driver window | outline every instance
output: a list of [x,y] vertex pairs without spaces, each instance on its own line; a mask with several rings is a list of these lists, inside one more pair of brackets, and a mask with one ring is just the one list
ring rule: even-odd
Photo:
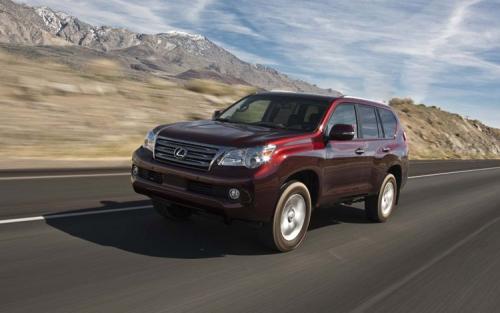
[[357,130],[357,126],[356,113],[354,104],[341,104],[337,106],[329,121],[327,125],[326,134],[330,134],[329,133],[334,124],[345,124],[352,125],[355,131],[355,135],[354,138],[358,138]]

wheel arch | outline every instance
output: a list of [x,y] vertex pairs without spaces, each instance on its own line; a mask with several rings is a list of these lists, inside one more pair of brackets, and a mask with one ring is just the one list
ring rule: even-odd
[[391,174],[395,176],[397,185],[397,190],[396,205],[399,201],[400,192],[402,185],[402,166],[398,164],[394,164],[388,168],[387,173],[387,174]]
[[315,208],[318,202],[320,195],[320,176],[315,169],[311,168],[304,168],[295,171],[289,175],[282,181],[282,185],[284,185],[288,182],[295,180],[304,183],[308,189],[311,196],[312,208]]

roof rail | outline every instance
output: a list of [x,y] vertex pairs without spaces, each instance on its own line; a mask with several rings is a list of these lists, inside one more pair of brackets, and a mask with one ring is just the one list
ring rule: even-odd
[[368,101],[373,102],[384,105],[388,105],[388,103],[386,103],[380,100],[369,99],[367,98],[357,97],[345,95],[343,95],[342,98],[351,99],[356,99]]
[[269,91],[271,92],[275,92],[290,93],[298,93],[295,91],[285,90],[273,89]]

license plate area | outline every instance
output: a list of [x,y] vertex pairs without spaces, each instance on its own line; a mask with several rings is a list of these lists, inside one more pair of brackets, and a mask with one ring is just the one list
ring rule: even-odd
[[186,179],[183,178],[176,175],[168,174],[164,174],[163,177],[163,182],[164,184],[180,188],[186,189],[187,185],[187,183]]

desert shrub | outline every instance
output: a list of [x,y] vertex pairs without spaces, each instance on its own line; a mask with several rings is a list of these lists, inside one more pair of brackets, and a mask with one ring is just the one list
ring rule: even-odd
[[102,58],[98,59],[91,60],[87,66],[87,70],[99,76],[110,79],[116,78],[122,76],[122,72],[121,67],[117,62],[107,59]]
[[399,98],[395,97],[397,98],[393,98],[389,101],[389,105],[391,106],[395,106],[408,105],[414,105],[414,103],[413,99],[409,98]]
[[234,94],[234,90],[231,86],[221,83],[213,81],[200,79],[189,80],[185,85],[185,88],[194,92],[205,94],[209,94],[217,96],[221,96],[230,95]]

